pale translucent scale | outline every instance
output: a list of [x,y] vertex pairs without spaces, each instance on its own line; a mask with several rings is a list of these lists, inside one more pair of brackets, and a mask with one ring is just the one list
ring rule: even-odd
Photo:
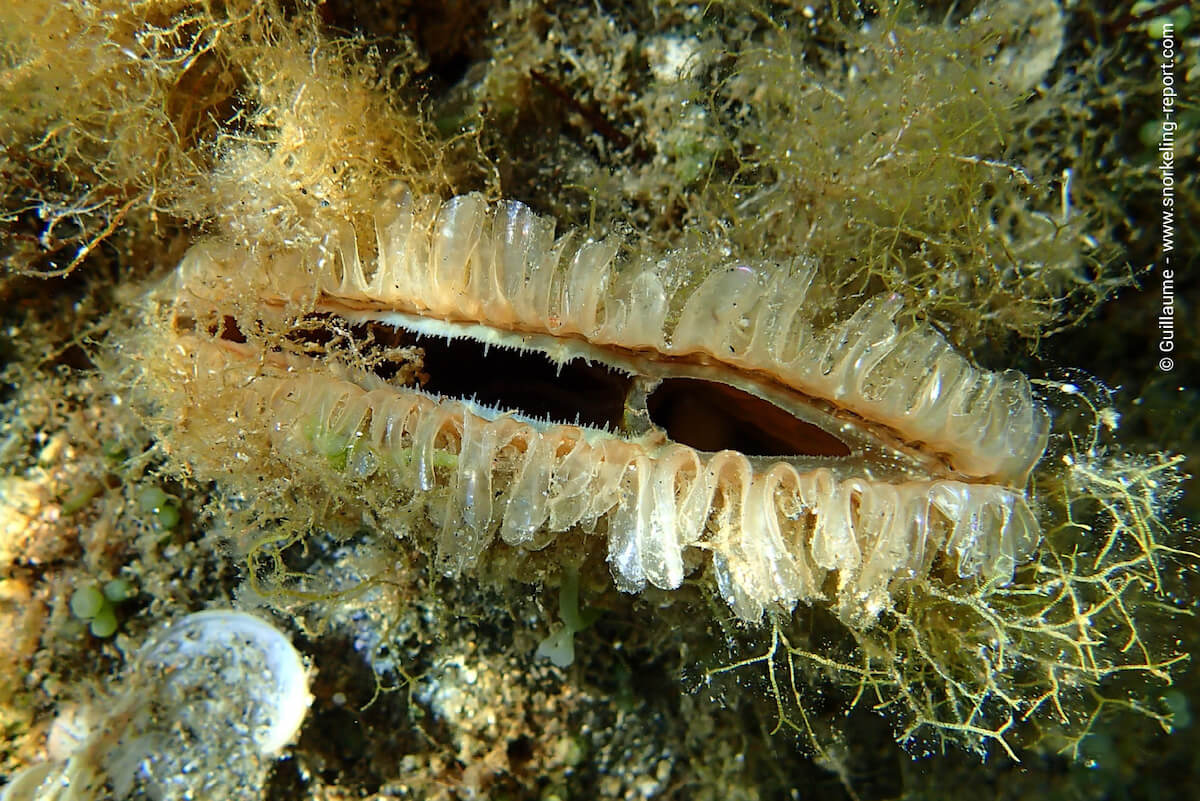
[[373,412],[370,429],[370,441],[373,446],[386,452],[394,452],[404,447],[404,437],[409,417],[414,407],[412,400],[406,396],[386,391],[376,391],[371,393]]
[[436,523],[440,521],[435,563],[439,571],[446,575],[458,575],[475,566],[488,543],[488,539],[485,534],[469,527],[464,523],[463,514],[464,510],[457,504],[458,488],[452,487],[452,492],[435,500],[436,510],[432,515]]
[[[337,253],[340,258],[342,278],[342,291],[346,297],[370,297],[369,292],[370,282],[366,272],[368,268],[360,257],[356,239],[355,229],[347,222],[343,222],[338,228],[336,240]],[[372,270],[377,262],[372,259]]]
[[556,240],[547,256],[547,261],[555,266],[550,272],[546,287],[546,297],[542,320],[548,332],[557,333],[565,327],[567,323],[563,306],[563,294],[568,272],[568,260],[575,258],[578,247],[578,234],[574,231],[569,231]]
[[614,343],[623,341],[626,324],[630,318],[630,303],[628,297],[620,293],[612,292],[605,298],[601,307],[602,311],[597,318],[598,324],[590,331],[586,335],[590,340],[601,343]]
[[921,384],[929,374],[938,353],[938,338],[930,337],[922,328],[910,327],[897,333],[885,357],[864,365],[865,369],[860,385],[863,400],[875,404],[880,411],[895,415],[907,415],[913,404],[912,397],[919,392]]
[[761,351],[755,347],[756,358],[762,358],[760,366],[768,368],[775,364],[782,373],[793,371],[795,361],[812,358],[808,351],[811,344],[811,335],[804,304],[815,273],[813,265],[806,265],[795,273],[780,272],[771,279],[766,298],[767,307],[774,309],[774,320],[763,330],[764,344]]
[[644,525],[644,502],[649,500],[642,480],[645,469],[645,458],[641,457],[629,464],[623,472],[621,497],[610,519],[608,538],[607,558],[617,587],[626,592],[638,592],[644,587],[646,578],[638,545],[643,538],[639,529]]
[[519,319],[530,321],[538,320],[545,314],[549,301],[549,288],[555,264],[546,257],[553,245],[554,224],[551,219],[538,216],[521,204],[508,204],[497,212],[497,221],[505,220],[504,231],[508,244],[503,265],[503,291],[510,298]]
[[822,568],[840,571],[839,583],[846,581],[860,562],[861,556],[855,534],[851,505],[851,489],[849,480],[839,485],[828,470],[822,469],[813,473],[816,495],[820,498],[815,505],[819,510],[812,542],[812,553],[814,561]]
[[967,486],[958,482],[939,482],[931,493],[932,504],[940,511],[951,524],[950,533],[945,544],[945,551],[956,557],[960,567],[963,561],[964,555],[973,545],[974,539],[978,536],[979,519],[977,505],[972,498]]
[[763,294],[760,272],[747,265],[738,265],[713,272],[687,300],[672,334],[671,351],[678,353],[705,350],[723,357],[730,353],[741,354],[751,338],[742,322]]
[[863,562],[859,579],[860,588],[867,592],[874,588],[885,588],[898,568],[905,568],[909,555],[904,540],[905,526],[897,519],[899,500],[896,490],[892,487],[884,485],[862,494],[858,511],[858,525],[863,551]]
[[690,544],[699,540],[704,534],[704,524],[710,508],[713,488],[706,485],[701,461],[695,449],[682,446],[673,446],[659,457],[667,465],[672,477],[673,492],[676,499],[676,525],[678,541],[683,544]]
[[445,419],[440,409],[434,408],[419,418],[417,427],[413,435],[413,445],[416,456],[417,484],[422,491],[428,492],[434,488],[434,466],[435,442]]
[[501,533],[502,540],[511,545],[527,544],[546,518],[550,483],[550,468],[553,463],[553,445],[548,438],[540,434],[536,434],[527,441],[526,451],[521,457],[520,466],[509,490]]
[[927,378],[911,399],[910,416],[925,431],[936,432],[944,425],[948,416],[947,409],[951,398],[971,372],[970,366],[944,342],[940,342],[932,358],[932,366],[926,374]]
[[[777,272],[770,280],[751,323],[751,338],[746,347],[743,362],[749,366],[769,368],[773,365],[784,365],[794,358],[804,343],[803,332],[792,332],[790,328],[799,312],[804,292],[803,288],[811,279],[811,274],[791,275],[785,272]],[[801,282],[800,287],[794,282]]]
[[590,335],[597,327],[600,302],[608,282],[612,262],[618,249],[618,244],[610,239],[599,241],[590,240],[584,243],[574,255],[568,268],[562,292],[563,319],[571,322],[568,330]]
[[676,511],[675,474],[669,461],[650,465],[653,472],[648,493],[650,502],[648,525],[643,533],[642,550],[646,576],[652,585],[663,589],[674,589],[680,586],[684,576],[681,543]]
[[593,458],[596,469],[591,483],[588,507],[582,518],[582,522],[594,522],[622,503],[626,497],[623,486],[627,466],[635,456],[612,440],[604,440],[593,452]]
[[743,512],[743,536],[747,557],[757,562],[753,571],[760,598],[767,599],[789,606],[797,600],[802,582],[784,541],[773,494],[780,478],[774,473],[769,473],[754,481],[747,495]]
[[458,482],[457,501],[460,505],[463,522],[475,535],[489,531],[492,521],[492,467],[497,444],[496,427],[481,423],[475,415],[465,414],[458,465]]
[[553,472],[552,499],[550,510],[550,525],[558,531],[583,520],[591,499],[591,485],[597,469],[591,447],[584,440],[579,439],[565,456],[560,459]]
[[1023,561],[1031,556],[1040,539],[1040,528],[1033,514],[1023,497],[1015,493],[999,490],[1005,493],[1010,514],[1003,531],[1006,545],[1017,561]]
[[720,551],[714,551],[713,556],[713,566],[719,593],[733,611],[735,615],[744,620],[759,620],[764,612],[764,606],[750,595],[741,576],[736,573],[736,569],[729,556]]
[[662,343],[664,322],[668,307],[669,298],[659,278],[653,272],[641,272],[632,282],[629,291],[629,314],[621,332],[615,334],[614,340],[626,345],[635,346],[656,347]]
[[846,343],[840,347],[832,345],[822,361],[831,365],[826,392],[833,398],[848,398],[863,399],[862,382],[868,370],[887,356],[896,339],[896,327],[892,318],[899,309],[899,298],[892,297],[881,303],[877,298],[867,302],[843,327],[844,336],[838,341]]
[[423,255],[422,250],[415,251],[413,199],[411,193],[406,190],[392,194],[380,201],[376,209],[375,220],[378,258],[380,262],[375,275],[376,297],[389,300],[409,296],[416,289],[412,280],[411,260]]
[[909,486],[904,493],[905,502],[898,521],[904,526],[903,540],[908,557],[901,574],[904,578],[915,578],[923,574],[927,568],[927,560],[941,548],[941,543],[932,541],[935,536],[934,529],[930,525],[930,507],[928,498],[924,490]]
[[435,279],[433,288],[438,297],[452,298],[465,289],[473,256],[478,245],[485,219],[486,205],[482,197],[476,194],[453,197],[443,205],[437,216],[433,231],[430,270]]
[[529,260],[530,240],[537,217],[526,205],[515,202],[505,202],[496,208],[492,224],[492,258],[491,265],[498,299],[503,299],[514,311],[521,308],[527,268]]

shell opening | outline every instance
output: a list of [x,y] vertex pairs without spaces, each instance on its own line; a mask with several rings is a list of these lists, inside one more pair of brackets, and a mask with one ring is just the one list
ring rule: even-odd
[[816,425],[799,419],[776,405],[736,388],[721,383],[690,378],[667,378],[662,381],[647,398],[647,406],[651,420],[665,430],[671,439],[702,451],[737,450],[748,456],[814,456],[843,458],[851,456],[852,450],[838,438]]
[[[495,344],[467,334],[441,336],[409,330],[402,325],[373,321],[350,322],[332,315],[312,315],[288,335],[311,355],[345,350],[343,339],[353,339],[353,351],[366,361],[375,375],[394,384],[412,384],[401,377],[416,375],[415,383],[425,392],[528,419],[588,426],[632,439],[656,429],[672,441],[703,452],[738,451],[748,456],[849,458],[854,451],[834,434],[757,395],[718,380],[670,375],[670,366],[659,365],[660,376],[645,376],[595,358],[597,354],[555,358],[532,342]],[[220,337],[236,342],[244,340],[238,328],[226,321]],[[402,370],[395,354],[420,364],[417,371]]]

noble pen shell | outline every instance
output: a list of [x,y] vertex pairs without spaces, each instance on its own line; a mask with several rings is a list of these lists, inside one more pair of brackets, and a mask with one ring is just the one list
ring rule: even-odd
[[[988,373],[970,364],[927,324],[903,322],[896,296],[877,297],[843,320],[817,327],[806,301],[814,267],[772,269],[739,263],[715,267],[692,289],[677,289],[672,271],[687,270],[678,253],[641,261],[622,256],[618,242],[554,235],[554,223],[516,202],[489,205],[477,194],[439,202],[399,189],[381,202],[374,215],[375,247],[368,257],[349,224],[336,225],[317,251],[256,254],[212,241],[199,243],[185,256],[172,290],[176,312],[171,353],[184,357],[176,372],[271,434],[271,453],[297,469],[314,450],[337,456],[329,463],[355,481],[384,481],[425,500],[436,530],[439,562],[448,573],[471,569],[497,540],[525,552],[545,548],[569,530],[602,536],[613,578],[620,589],[675,588],[710,557],[718,588],[739,618],[757,621],[765,610],[824,599],[846,620],[868,621],[888,605],[891,582],[940,574],[1003,582],[1036,545],[1041,533],[1025,497],[1024,483],[1044,451],[1050,419],[1021,373]],[[577,362],[598,363],[632,378],[613,425],[589,426],[524,414],[518,405],[471,403],[470,380],[482,381],[495,345],[568,369]],[[702,448],[672,439],[656,419],[646,423],[648,394],[682,379],[720,388],[722,415],[747,399],[778,416],[780,407],[843,449],[749,454],[730,447]],[[394,335],[424,356],[430,382],[393,381],[312,353],[280,352],[275,344],[302,320],[370,340]],[[437,392],[437,339],[477,343],[481,352],[454,366],[469,391]],[[234,323],[211,326],[206,339],[194,321],[224,315]]]
[[713,270],[696,289],[669,292],[670,272],[688,269],[671,255],[635,264],[621,263],[617,239],[582,239],[573,231],[555,240],[553,221],[516,202],[487,203],[476,193],[444,201],[416,197],[400,186],[375,209],[375,258],[362,259],[355,230],[343,222],[318,252],[284,254],[260,261],[254,254],[202,244],[186,256],[180,270],[185,287],[228,303],[230,291],[243,291],[251,280],[264,302],[317,303],[318,310],[388,309],[437,319],[479,323],[498,330],[541,333],[603,346],[652,351],[668,358],[705,357],[745,371],[760,372],[801,393],[824,400],[888,427],[933,453],[944,454],[955,470],[969,478],[990,478],[1013,485],[1022,484],[1044,451],[1050,423],[1045,409],[1034,399],[1028,379],[1016,371],[994,373],[974,367],[929,325],[897,323],[902,301],[896,296],[874,297],[843,322],[814,331],[806,298],[815,268],[809,263],[793,269],[768,269],[736,262]]

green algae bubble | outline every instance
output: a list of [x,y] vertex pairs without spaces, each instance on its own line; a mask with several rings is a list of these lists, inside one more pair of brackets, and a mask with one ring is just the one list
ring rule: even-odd
[[180,522],[181,514],[177,501],[160,488],[156,486],[147,486],[138,493],[138,505],[144,513],[153,515],[156,523],[161,529],[166,530],[174,528]]
[[134,594],[132,586],[128,580],[118,578],[106,582],[103,587],[103,595],[110,603],[120,603],[130,598]]
[[76,617],[83,620],[92,620],[105,606],[105,596],[98,587],[90,585],[75,590],[70,599],[69,604],[72,614]]
[[104,605],[92,619],[89,627],[92,634],[99,638],[107,638],[112,636],[116,632],[118,625],[114,609],[108,605]]

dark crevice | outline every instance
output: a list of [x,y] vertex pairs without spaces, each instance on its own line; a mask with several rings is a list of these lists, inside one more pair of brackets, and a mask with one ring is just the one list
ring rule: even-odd
[[799,419],[772,403],[725,384],[690,378],[667,378],[646,399],[651,420],[666,431],[671,439],[703,451],[736,450],[750,456],[799,456],[848,457],[852,452],[841,440],[817,426]]
[[470,339],[445,340],[422,338],[416,342],[424,351],[424,370],[430,376],[424,388],[440,395],[467,399],[534,417],[619,430],[622,426],[626,398],[633,383],[633,377],[600,364],[589,364],[580,358],[559,366],[538,351],[520,352],[492,347],[485,352],[483,344]]
[[369,363],[365,366],[388,381],[398,373],[399,362],[382,354],[411,347],[420,350],[422,389],[433,394],[470,401],[533,418],[621,431],[626,399],[633,384],[633,376],[604,365],[576,359],[559,366],[539,350],[522,351],[488,346],[469,338],[451,339],[417,335],[403,328],[375,322],[352,324],[324,316],[314,316],[289,334],[290,340],[304,345],[312,353],[337,349],[346,335],[353,339],[355,350]]
[[222,320],[220,339],[237,343],[245,343],[247,340],[246,336],[242,333],[234,317],[227,315]]
[[[324,315],[312,317],[288,336],[313,355],[343,348],[347,337],[353,340],[354,350],[377,375],[392,381],[404,359],[390,354],[419,348],[421,385],[424,390],[439,396],[471,401],[528,417],[629,433],[625,425],[626,408],[636,377],[601,363],[591,363],[581,358],[558,365],[540,350],[518,350],[489,346],[473,339],[421,336],[399,327],[374,322],[353,324]],[[779,457],[798,456],[841,458],[851,456],[851,449],[836,436],[759,397],[721,382],[679,377],[663,379],[645,399],[649,419],[676,442],[704,451],[736,450],[749,456]],[[227,322],[223,336],[237,341],[241,333]]]

